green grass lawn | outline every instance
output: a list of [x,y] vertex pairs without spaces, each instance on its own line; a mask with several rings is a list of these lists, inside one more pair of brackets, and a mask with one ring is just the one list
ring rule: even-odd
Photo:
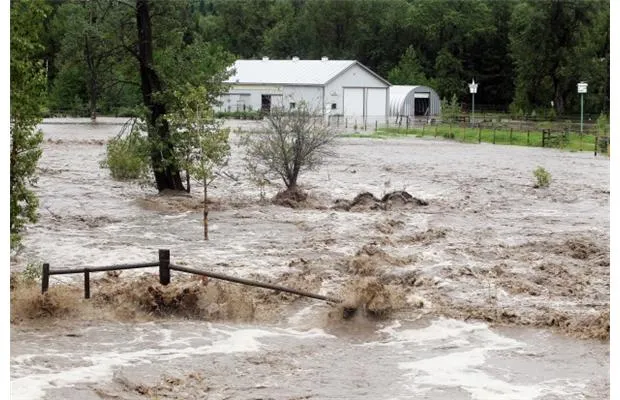
[[[419,137],[440,137],[468,143],[477,143],[481,142],[497,144],[542,147],[542,131],[521,131],[502,129],[475,128],[444,124],[445,125],[424,126],[420,128],[380,128],[375,132],[348,134],[342,136],[347,137],[389,138],[414,136]],[[555,143],[551,143],[544,147],[554,147],[574,151],[594,151],[596,139],[595,135],[591,134],[568,133],[565,140],[560,140]]]

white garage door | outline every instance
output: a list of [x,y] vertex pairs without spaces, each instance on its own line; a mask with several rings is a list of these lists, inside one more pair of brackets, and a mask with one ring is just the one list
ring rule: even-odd
[[387,89],[381,89],[367,88],[367,116],[371,118],[377,118],[385,116],[386,112],[387,93]]
[[364,88],[344,88],[343,102],[344,104],[343,111],[345,116],[363,116],[364,110]]

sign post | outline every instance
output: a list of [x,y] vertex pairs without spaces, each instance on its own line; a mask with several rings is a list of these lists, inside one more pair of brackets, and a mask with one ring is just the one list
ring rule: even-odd
[[585,82],[581,82],[577,84],[578,93],[581,94],[581,116],[580,133],[583,134],[583,110],[584,98],[584,94],[587,93],[587,87],[589,85]]
[[472,95],[472,114],[471,121],[472,127],[474,124],[474,115],[475,99],[475,95],[477,91],[478,84],[472,79],[472,83],[468,85],[470,90],[470,92]]

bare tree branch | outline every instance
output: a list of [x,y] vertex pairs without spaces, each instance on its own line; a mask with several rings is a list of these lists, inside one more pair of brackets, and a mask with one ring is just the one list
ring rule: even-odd
[[288,190],[296,190],[298,177],[302,172],[316,168],[323,164],[325,158],[333,154],[332,148],[335,140],[335,134],[328,126],[318,110],[311,109],[305,102],[299,100],[297,109],[287,110],[280,108],[273,109],[271,113],[266,116],[267,126],[265,130],[252,133],[245,138],[243,143],[246,148],[246,160],[249,171],[256,170],[257,164],[268,172],[277,175],[282,179]]

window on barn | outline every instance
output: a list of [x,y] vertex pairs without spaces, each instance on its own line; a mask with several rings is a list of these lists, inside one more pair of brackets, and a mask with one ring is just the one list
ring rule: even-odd
[[337,105],[336,103],[332,103],[331,105],[331,109],[333,110],[337,109]]
[[291,109],[295,109],[296,105],[296,103],[294,102],[290,102],[289,107]]

